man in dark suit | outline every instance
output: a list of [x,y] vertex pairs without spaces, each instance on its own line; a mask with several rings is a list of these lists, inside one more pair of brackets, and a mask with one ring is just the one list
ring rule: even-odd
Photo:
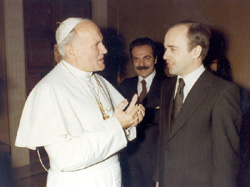
[[158,115],[160,99],[160,92],[161,84],[166,77],[165,74],[156,73],[155,66],[157,60],[156,47],[154,41],[149,38],[139,38],[130,43],[130,54],[134,65],[134,69],[138,75],[134,77],[125,79],[120,86],[121,92],[124,96],[126,98],[130,100],[135,93],[137,93],[139,97],[139,102],[143,104],[146,109],[146,114],[144,119],[137,128],[137,138],[133,141],[129,143],[127,148],[121,154],[121,163],[123,175],[123,183],[125,187],[129,186],[130,187],[150,187],[154,186],[154,181],[152,180],[155,162],[156,149],[158,132]]
[[154,179],[157,181],[156,186],[165,187],[230,187],[237,186],[236,181],[239,165],[239,135],[241,119],[239,90],[237,86],[214,75],[203,67],[202,62],[206,55],[209,47],[210,30],[201,24],[188,21],[184,21],[170,27],[165,36],[164,45],[166,49],[164,56],[170,73],[177,76],[164,81],[162,85],[160,110],[159,133],[159,138],[157,154],[157,161]]

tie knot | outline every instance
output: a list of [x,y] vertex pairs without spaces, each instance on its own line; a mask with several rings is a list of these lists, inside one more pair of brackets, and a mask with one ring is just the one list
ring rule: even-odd
[[180,88],[184,88],[185,84],[184,80],[181,78],[179,78],[179,86]]
[[146,81],[143,79],[141,82],[142,86],[145,86],[146,85]]

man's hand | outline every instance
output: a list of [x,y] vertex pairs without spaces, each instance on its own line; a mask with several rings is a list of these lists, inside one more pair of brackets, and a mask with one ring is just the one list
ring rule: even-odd
[[142,120],[145,114],[145,109],[141,104],[139,105],[136,104],[138,97],[136,93],[133,97],[131,102],[126,110],[124,112],[123,110],[128,103],[128,102],[129,101],[125,100],[118,105],[115,110],[114,115],[118,120],[123,128],[125,129],[129,127],[138,125]]

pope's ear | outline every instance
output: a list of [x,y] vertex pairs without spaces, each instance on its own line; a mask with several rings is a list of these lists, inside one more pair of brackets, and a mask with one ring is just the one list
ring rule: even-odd
[[71,58],[75,58],[76,54],[75,49],[72,45],[66,45],[65,47],[65,51],[68,57]]
[[201,57],[202,49],[203,48],[199,45],[198,45],[192,49],[193,58],[197,59],[197,58]]

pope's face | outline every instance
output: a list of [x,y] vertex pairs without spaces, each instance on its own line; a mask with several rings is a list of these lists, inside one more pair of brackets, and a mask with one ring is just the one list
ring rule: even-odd
[[75,57],[75,60],[72,65],[81,70],[89,72],[101,71],[104,70],[105,66],[104,61],[104,56],[107,52],[107,50],[103,44],[102,39],[103,41],[103,37],[97,25],[90,21],[86,21],[78,24],[75,28],[76,33],[76,37],[74,40],[73,45]]
[[183,77],[194,71],[195,66],[194,61],[192,54],[192,51],[189,51],[188,47],[188,43],[189,41],[186,35],[188,30],[187,26],[183,25],[180,25],[173,28],[172,28],[166,33],[164,43],[165,49],[166,49],[163,57],[166,61],[170,74],[175,75],[179,75]]
[[152,47],[149,45],[140,45],[142,46],[137,46],[133,48],[131,52],[132,56],[133,66],[134,64],[134,69],[138,75],[144,78],[148,77],[153,71],[154,69],[154,65],[155,65],[157,61],[157,57],[156,60],[153,55]]

